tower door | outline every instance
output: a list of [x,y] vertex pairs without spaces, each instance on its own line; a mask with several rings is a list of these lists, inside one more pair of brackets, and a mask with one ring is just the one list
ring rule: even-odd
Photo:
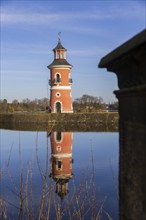
[[61,104],[62,103],[58,102],[56,104],[56,112],[59,112],[57,113],[61,112]]

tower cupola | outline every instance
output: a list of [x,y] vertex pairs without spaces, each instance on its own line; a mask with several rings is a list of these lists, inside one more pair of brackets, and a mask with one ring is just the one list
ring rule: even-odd
[[58,42],[57,46],[53,49],[54,55],[54,60],[51,64],[47,66],[49,70],[50,69],[52,68],[52,67],[60,65],[67,66],[71,69],[72,67],[72,65],[67,62],[66,57],[66,53],[67,49],[62,46],[61,41],[59,36],[58,38]]
[[58,42],[57,46],[53,49],[54,55],[54,59],[66,59],[66,52],[67,50],[63,47],[61,43],[60,38],[58,38]]

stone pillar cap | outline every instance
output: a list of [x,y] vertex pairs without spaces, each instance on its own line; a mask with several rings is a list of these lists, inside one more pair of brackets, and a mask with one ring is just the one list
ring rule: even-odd
[[143,30],[143,31],[136,35],[132,38],[130,39],[126,42],[105,56],[101,59],[98,65],[98,67],[102,68],[109,67],[107,66],[115,60],[128,53],[133,50],[134,50],[141,45],[145,43],[146,43],[146,29]]

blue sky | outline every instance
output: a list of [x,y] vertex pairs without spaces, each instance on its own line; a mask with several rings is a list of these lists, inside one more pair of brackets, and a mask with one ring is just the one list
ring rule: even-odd
[[97,66],[101,58],[121,44],[143,30],[146,26],[145,22],[146,16],[145,1],[129,0],[130,1],[118,0],[114,1],[110,0],[94,1],[46,1],[40,0],[32,1],[22,1],[6,0],[1,2],[1,99],[5,98],[10,102],[15,99],[20,101],[26,98],[33,99],[47,97],[49,92],[49,86],[46,85],[49,78],[49,71],[46,66],[51,63],[54,57],[52,50],[57,44],[58,38],[58,32],[61,32],[61,43],[67,50],[67,61],[73,65],[71,72],[71,76],[73,80],[72,91],[73,99],[80,97],[84,94],[96,96],[101,96],[105,102],[111,102],[116,100],[112,90],[118,89],[117,80],[115,74],[108,72],[104,69],[99,69]]

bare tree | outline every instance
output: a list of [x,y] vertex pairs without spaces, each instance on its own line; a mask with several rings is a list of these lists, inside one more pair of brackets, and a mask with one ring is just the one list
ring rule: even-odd
[[74,110],[77,111],[84,111],[88,112],[89,110],[89,112],[94,111],[105,109],[105,104],[102,98],[100,97],[92,96],[84,94],[82,97],[75,99],[74,104],[73,102],[74,108]]

